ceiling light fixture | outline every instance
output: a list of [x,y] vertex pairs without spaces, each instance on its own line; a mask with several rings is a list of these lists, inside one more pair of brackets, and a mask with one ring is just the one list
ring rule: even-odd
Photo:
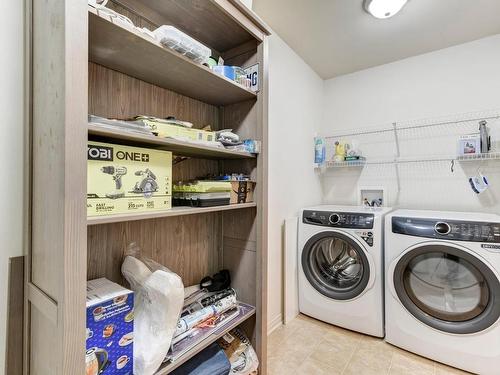
[[397,14],[406,4],[409,0],[364,0],[364,9],[370,14],[376,18],[383,19],[389,18]]

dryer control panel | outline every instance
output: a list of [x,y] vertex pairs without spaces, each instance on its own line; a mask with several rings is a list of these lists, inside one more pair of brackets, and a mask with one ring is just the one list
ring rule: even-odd
[[372,229],[374,221],[374,214],[369,214],[345,212],[312,211],[306,209],[303,213],[303,223],[328,227],[352,229]]
[[500,223],[479,222],[471,221],[442,220],[405,217],[392,217],[392,229],[393,233],[436,239],[446,239],[460,241],[494,243],[500,243]]

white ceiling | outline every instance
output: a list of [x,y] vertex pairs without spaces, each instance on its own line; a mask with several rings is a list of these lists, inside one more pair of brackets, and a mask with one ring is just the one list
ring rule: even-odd
[[460,44],[491,35],[500,33],[500,0],[410,0],[400,13],[388,20],[378,20],[367,14],[362,7],[362,0],[253,0],[253,8],[322,78],[326,79],[413,56]]

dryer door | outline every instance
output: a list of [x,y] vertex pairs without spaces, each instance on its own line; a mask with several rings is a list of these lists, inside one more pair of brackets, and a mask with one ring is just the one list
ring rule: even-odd
[[302,268],[305,275],[310,284],[320,293],[330,298],[337,300],[349,300],[355,298],[364,292],[370,280],[370,263],[362,246],[353,239],[346,235],[338,232],[331,231],[327,231],[316,234],[308,240],[303,249],[301,258]]
[[445,332],[457,334],[468,334],[478,332],[486,329],[495,323],[500,317],[500,283],[498,277],[484,261],[466,249],[449,244],[434,243],[416,246],[405,253],[392,268],[393,272],[393,287],[400,301],[411,314],[426,325]]

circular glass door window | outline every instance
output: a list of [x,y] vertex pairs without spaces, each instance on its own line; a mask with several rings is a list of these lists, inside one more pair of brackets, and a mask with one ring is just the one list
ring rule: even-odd
[[396,266],[394,276],[394,285],[399,298],[405,307],[417,318],[426,324],[437,329],[452,333],[471,333],[483,330],[490,326],[500,318],[500,283],[491,269],[478,258],[465,251],[449,246],[430,245],[417,248],[404,255]]
[[302,267],[307,279],[314,288],[322,294],[333,299],[345,300],[354,298],[364,291],[368,283],[370,273],[368,260],[362,248],[353,240],[342,233],[330,232],[324,232],[312,237],[306,244],[302,253]]

